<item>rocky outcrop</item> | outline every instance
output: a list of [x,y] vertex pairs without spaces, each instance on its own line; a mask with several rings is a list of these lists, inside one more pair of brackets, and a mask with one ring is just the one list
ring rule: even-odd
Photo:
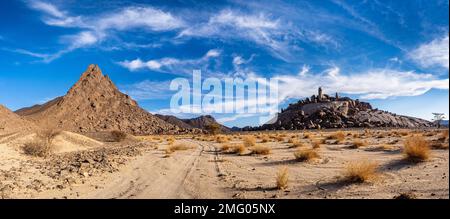
[[398,115],[385,111],[375,109],[368,103],[346,97],[339,97],[337,93],[334,97],[322,93],[321,87],[319,89],[318,96],[314,95],[309,98],[301,100],[294,104],[290,104],[287,109],[282,109],[274,123],[270,124],[266,124],[259,127],[247,127],[243,130],[292,130],[307,129],[330,128],[345,128],[362,127],[366,128],[379,127],[413,128],[426,127],[431,127],[432,123],[422,119]]
[[168,134],[173,133],[179,133],[180,128],[172,124],[166,122],[151,114],[138,106],[137,102],[132,99],[127,95],[120,92],[107,75],[103,75],[100,69],[97,65],[90,65],[82,75],[78,82],[69,90],[65,96],[57,98],[44,104],[18,110],[16,113],[30,120],[34,121],[37,125],[54,127],[69,131],[78,132],[94,132],[116,130],[120,130],[130,134],[141,135],[164,133]]

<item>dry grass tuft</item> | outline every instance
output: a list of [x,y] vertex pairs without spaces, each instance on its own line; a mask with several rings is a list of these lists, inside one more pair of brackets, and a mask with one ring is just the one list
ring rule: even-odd
[[171,144],[167,147],[165,151],[167,153],[165,154],[170,154],[176,151],[185,150],[191,149],[192,147],[191,145],[180,143],[176,143],[178,144]]
[[278,135],[280,136],[275,136],[275,140],[277,140],[279,142],[284,142],[285,141],[285,137],[282,137],[286,135]]
[[251,147],[250,150],[252,153],[252,154],[267,155],[271,153],[271,149],[267,146],[263,145],[258,145]]
[[280,171],[277,172],[276,181],[276,188],[279,189],[286,189],[288,187],[288,183],[289,179],[288,171],[287,167],[284,167],[278,170]]
[[344,179],[346,182],[353,183],[362,183],[373,179],[377,177],[378,173],[377,174],[377,169],[378,165],[376,163],[367,161],[359,161],[357,162],[353,162],[347,165],[345,169],[344,175]]
[[297,148],[302,147],[305,145],[300,141],[293,141],[291,146],[288,147],[291,148]]
[[244,146],[247,147],[251,147],[256,145],[256,140],[254,136],[250,135],[249,136],[245,136],[243,139]]
[[444,142],[448,141],[449,135],[449,130],[447,129],[443,131],[442,131],[439,136],[438,139],[440,141]]
[[345,136],[346,136],[344,132],[340,131],[337,132],[329,136],[328,135],[328,139],[332,139],[337,141],[338,143],[343,141],[344,139],[345,141]]
[[319,141],[313,141],[312,144],[312,148],[315,149],[319,149],[321,145],[321,142]]
[[270,140],[269,136],[265,135],[264,135],[260,138],[262,138],[261,143],[266,143],[270,141]]
[[231,150],[233,151],[231,152],[239,155],[244,155],[246,151],[246,147],[242,144],[235,144]]
[[294,157],[295,155],[296,160],[301,161],[299,162],[307,161],[311,160],[315,158],[319,158],[320,157],[316,150],[310,149],[298,149],[298,150],[294,152]]
[[366,142],[359,139],[355,139],[349,147],[349,148],[356,149],[363,146],[366,146],[367,144]]
[[224,153],[236,154],[241,155],[245,154],[246,150],[246,147],[242,144],[226,144],[222,146],[221,149]]
[[428,160],[430,156],[430,146],[428,142],[421,136],[412,136],[405,139],[404,145],[404,149],[403,153],[405,154],[405,158],[410,161],[417,162]]
[[305,139],[310,139],[311,138],[311,134],[307,133],[304,133],[303,136]]
[[229,138],[226,136],[224,136],[220,135],[216,137],[216,142],[219,143],[224,143],[229,142]]

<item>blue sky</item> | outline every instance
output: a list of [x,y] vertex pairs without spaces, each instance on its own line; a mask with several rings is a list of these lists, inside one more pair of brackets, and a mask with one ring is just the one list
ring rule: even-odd
[[[431,119],[431,112],[445,112],[448,118],[449,106],[448,76],[449,72],[449,0],[377,0],[355,1],[332,0],[306,1],[198,1],[189,0],[169,1],[125,1],[49,0],[0,1],[0,103],[14,110],[23,107],[45,102],[57,96],[64,95],[90,63],[98,64],[104,73],[108,74],[119,88],[136,99],[142,107],[153,113],[168,113],[170,98],[174,91],[169,90],[170,80],[180,77],[191,78],[192,69],[201,69],[204,76],[222,78],[228,76],[278,78],[279,82],[280,107],[285,107],[288,103],[315,93],[318,86],[322,86],[327,94],[336,92],[372,103],[376,108],[427,119]],[[257,115],[231,114],[214,114],[220,121],[229,126],[257,125]],[[191,117],[196,115],[183,114],[179,117]]]

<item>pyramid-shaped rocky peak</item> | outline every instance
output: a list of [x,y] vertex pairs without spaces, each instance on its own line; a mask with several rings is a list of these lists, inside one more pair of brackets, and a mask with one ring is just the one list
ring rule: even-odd
[[119,130],[138,135],[144,134],[165,133],[176,132],[178,128],[173,125],[161,120],[139,107],[137,103],[127,95],[120,92],[107,75],[103,75],[98,65],[93,64],[88,66],[87,70],[83,73],[78,81],[70,89],[65,96],[57,98],[47,103],[16,111],[17,113],[37,122],[39,124],[51,124],[66,130],[78,132],[93,132],[113,130]]

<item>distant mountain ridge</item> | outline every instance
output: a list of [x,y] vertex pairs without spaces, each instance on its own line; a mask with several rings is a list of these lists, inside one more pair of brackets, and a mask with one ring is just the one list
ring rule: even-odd
[[188,129],[200,129],[206,131],[207,131],[207,126],[212,124],[216,124],[220,127],[220,131],[223,133],[227,133],[232,131],[231,129],[217,122],[213,117],[209,115],[205,115],[194,118],[188,119],[180,119],[174,116],[168,115],[164,115],[156,114],[154,115],[165,121],[178,126],[181,127]]

